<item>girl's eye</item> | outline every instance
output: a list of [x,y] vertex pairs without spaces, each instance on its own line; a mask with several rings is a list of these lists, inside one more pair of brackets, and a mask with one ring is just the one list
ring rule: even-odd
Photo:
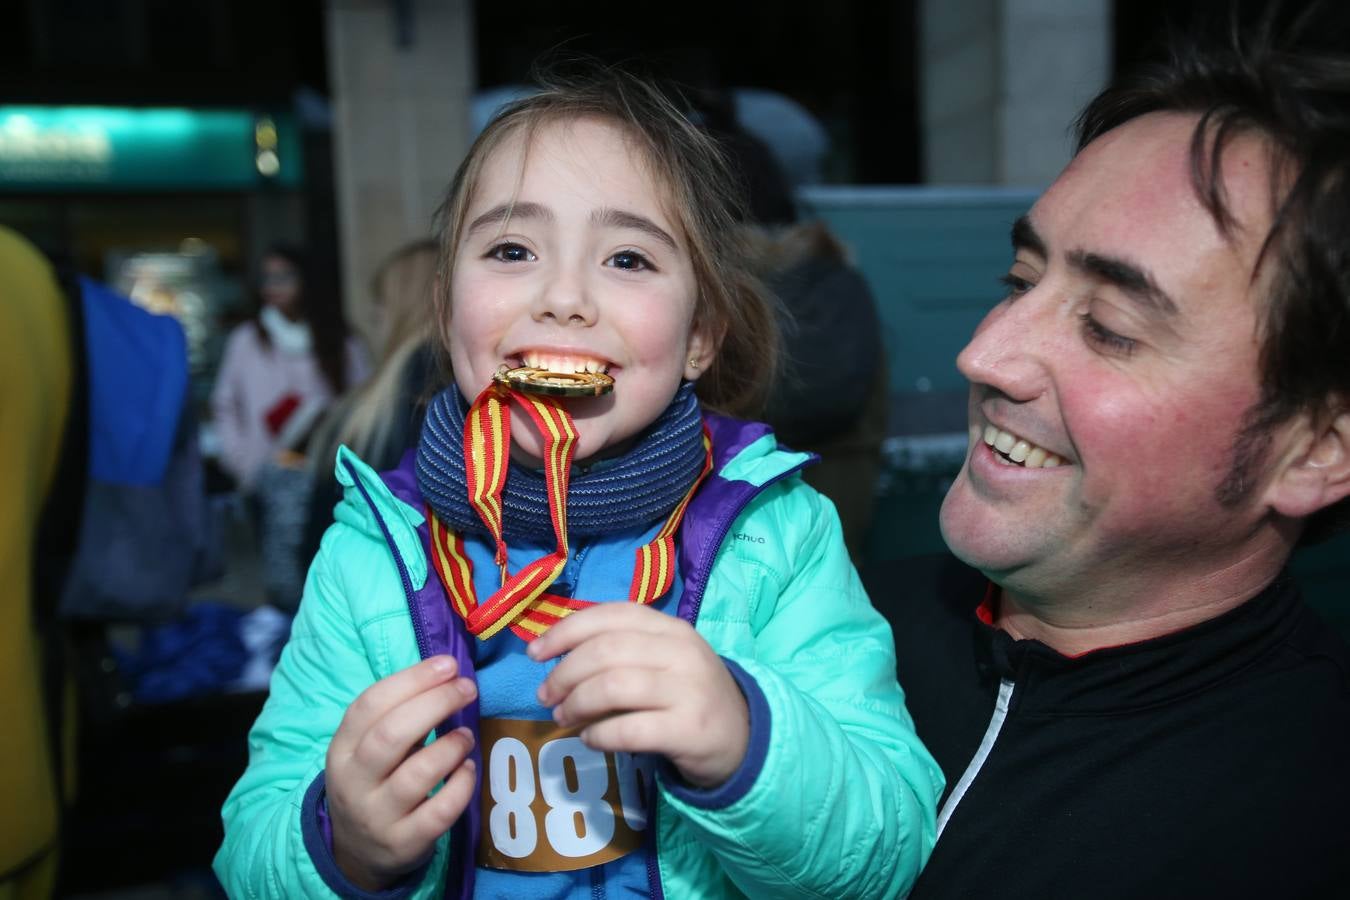
[[1085,338],[1088,342],[1112,353],[1127,357],[1131,355],[1137,346],[1136,340],[1118,334],[1106,328],[1088,312],[1082,312],[1079,316]]
[[1015,275],[1010,272],[1002,276],[998,279],[999,283],[1003,285],[1006,291],[1006,298],[1016,298],[1030,291],[1035,285],[1025,279]]
[[616,252],[607,260],[607,264],[619,269],[632,271],[655,270],[655,268],[647,258],[639,252],[631,250]]
[[497,245],[490,249],[486,255],[487,257],[510,263],[534,261],[537,257],[521,244],[506,242]]

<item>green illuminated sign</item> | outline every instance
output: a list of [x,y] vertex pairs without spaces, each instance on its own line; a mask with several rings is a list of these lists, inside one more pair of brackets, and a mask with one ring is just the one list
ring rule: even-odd
[[251,189],[269,184],[297,185],[301,179],[299,133],[291,117],[260,114],[245,110],[195,110],[170,108],[58,107],[0,106],[0,189],[87,190]]

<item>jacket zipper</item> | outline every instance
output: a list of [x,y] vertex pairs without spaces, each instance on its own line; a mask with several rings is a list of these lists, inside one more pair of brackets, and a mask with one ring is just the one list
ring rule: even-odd
[[353,465],[348,461],[346,467],[355,484],[370,508],[395,561],[398,569],[410,614],[420,659],[426,659],[429,652],[429,645],[426,635],[425,625],[415,599],[415,595],[405,563],[388,527],[365,486],[360,479]]
[[1007,718],[1015,686],[1012,680],[1004,678],[1000,683],[993,714],[978,749],[941,809],[936,823],[938,840],[951,817],[988,758]]
[[[363,498],[370,508],[395,561],[399,573],[411,619],[420,660],[428,658],[429,644],[426,634],[425,624],[416,600],[416,593],[413,589],[405,562],[382,515],[352,465],[348,461],[347,469]],[[463,894],[465,886],[461,885],[457,892],[447,879],[443,895],[447,899]],[[436,728],[437,736],[442,736],[445,732],[443,723]],[[449,863],[452,871],[455,863],[452,858]],[[472,860],[466,862],[467,867],[473,865]]]
[[[725,541],[731,527],[750,501],[777,482],[802,470],[807,463],[803,462],[784,471],[745,495],[725,516],[716,533],[716,540],[709,543],[713,550],[699,566],[698,591],[691,606],[688,622],[691,626],[697,622],[709,574],[718,551]],[[664,900],[664,893],[660,878],[658,855],[658,819],[659,803],[654,795],[648,825],[651,832],[651,845],[647,857],[649,896],[654,900]]]

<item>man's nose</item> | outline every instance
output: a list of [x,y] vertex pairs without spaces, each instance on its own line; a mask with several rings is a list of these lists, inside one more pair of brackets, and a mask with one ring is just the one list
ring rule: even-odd
[[957,368],[965,378],[973,384],[990,386],[1015,400],[1024,401],[1033,399],[1044,391],[1048,378],[1048,365],[1053,355],[1050,317],[1043,300],[1039,307],[1029,293],[1011,302],[1006,301],[988,313],[957,358]]

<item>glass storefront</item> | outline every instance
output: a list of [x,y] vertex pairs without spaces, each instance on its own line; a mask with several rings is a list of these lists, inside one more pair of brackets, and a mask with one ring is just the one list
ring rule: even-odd
[[203,413],[225,335],[248,311],[245,284],[261,246],[302,233],[300,188],[304,177],[299,129],[292,114],[242,109],[0,106],[0,222],[26,235],[52,256],[68,260],[78,271],[101,280],[155,312],[174,315],[185,327],[199,415]]

